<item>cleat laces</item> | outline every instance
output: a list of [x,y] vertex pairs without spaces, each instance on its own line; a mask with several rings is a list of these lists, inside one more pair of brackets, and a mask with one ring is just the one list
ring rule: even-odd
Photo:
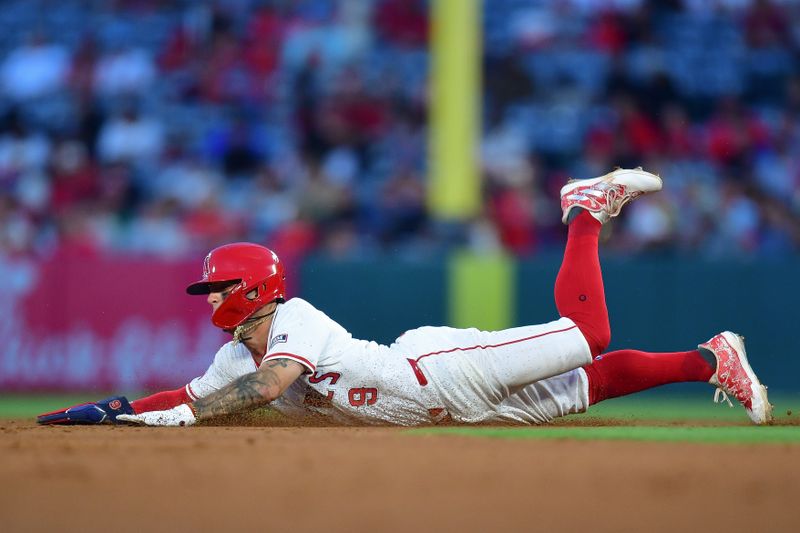
[[606,207],[610,216],[617,216],[621,210],[622,206],[631,200],[642,194],[638,191],[631,193],[627,191],[625,186],[607,182],[601,182],[588,187],[576,189],[572,194],[566,198],[584,203],[588,201],[590,210],[598,210]]
[[721,388],[717,388],[714,394],[714,403],[718,404],[723,402],[723,401],[728,403],[729,407],[733,408],[733,404],[729,398],[728,394]]

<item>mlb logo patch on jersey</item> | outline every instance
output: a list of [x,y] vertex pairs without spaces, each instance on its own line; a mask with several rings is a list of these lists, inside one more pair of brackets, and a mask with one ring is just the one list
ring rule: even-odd
[[288,339],[288,334],[282,334],[274,336],[270,342],[269,347],[270,351],[276,344],[281,343],[286,343]]

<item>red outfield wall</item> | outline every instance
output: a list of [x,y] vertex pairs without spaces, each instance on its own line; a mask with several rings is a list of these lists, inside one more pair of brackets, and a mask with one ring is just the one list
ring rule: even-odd
[[4,318],[0,323],[0,390],[17,391],[36,389],[67,390],[129,391],[181,386],[189,379],[203,372],[226,337],[210,323],[209,307],[204,298],[188,296],[184,291],[186,285],[200,276],[202,262],[170,262],[114,257],[100,257],[62,254],[43,261],[0,258],[0,278],[4,280],[4,294],[0,301],[0,313]]

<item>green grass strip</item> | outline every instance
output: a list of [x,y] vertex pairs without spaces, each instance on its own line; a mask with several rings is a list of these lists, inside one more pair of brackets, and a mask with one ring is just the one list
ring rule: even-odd
[[742,444],[783,443],[800,444],[800,427],[780,426],[757,427],[753,426],[735,427],[697,427],[613,426],[609,427],[460,427],[426,428],[411,430],[415,434],[452,435],[509,439],[563,439],[586,440],[614,440]]
[[[611,418],[619,421],[650,420],[725,421],[746,423],[749,419],[743,408],[735,400],[733,409],[724,403],[716,404],[712,400],[713,388],[707,394],[677,395],[666,393],[655,394],[649,393],[634,395],[603,402],[590,408],[586,415],[574,415],[561,420],[568,422],[588,415],[594,418]],[[774,406],[773,413],[777,420],[800,420],[800,395],[783,393],[770,394],[770,401]]]
[[[109,394],[88,394],[52,394],[30,395],[0,395],[0,418],[32,418],[39,414],[53,411],[88,402],[98,401],[111,395]],[[134,399],[137,395],[127,396]]]

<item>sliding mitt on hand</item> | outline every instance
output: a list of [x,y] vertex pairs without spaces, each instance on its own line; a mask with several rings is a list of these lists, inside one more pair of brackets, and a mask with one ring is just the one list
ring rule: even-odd
[[95,403],[87,403],[48,413],[42,414],[37,417],[37,423],[46,425],[55,424],[64,424],[68,425],[83,424],[122,423],[117,421],[117,415],[131,415],[135,414],[127,398],[120,396],[114,396]]

